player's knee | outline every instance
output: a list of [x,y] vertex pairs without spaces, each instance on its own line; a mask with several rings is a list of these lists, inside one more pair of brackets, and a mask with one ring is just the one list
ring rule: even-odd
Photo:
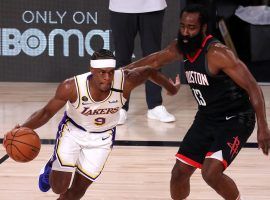
[[182,182],[180,181],[184,178],[184,174],[182,173],[182,169],[181,171],[177,166],[174,166],[171,172],[171,183],[173,184],[175,182]]
[[171,182],[174,182],[175,181],[179,183],[183,183],[187,181],[190,177],[190,173],[184,166],[180,166],[179,163],[176,163],[173,168],[171,174]]
[[69,194],[70,199],[74,200],[78,200],[82,198],[84,195],[86,191],[87,190],[79,188],[77,189],[72,189]]
[[219,175],[219,174],[212,170],[208,168],[202,168],[201,173],[204,180],[208,185],[213,186],[217,183]]
[[171,192],[171,199],[174,200],[185,200],[189,195],[189,191],[188,194],[181,193],[179,194],[174,193],[173,195]]
[[70,183],[68,181],[62,180],[64,181],[55,182],[51,182],[50,184],[53,192],[57,194],[63,194],[68,190],[69,186]]
[[52,187],[51,187],[53,192],[56,194],[63,194],[69,189],[64,187],[58,186],[54,186]]
[[53,192],[57,194],[62,194],[66,192],[68,190],[72,176],[72,173],[70,172],[62,172],[53,170],[50,175],[50,185],[52,189]]
[[220,179],[222,179],[224,168],[223,164],[219,161],[214,159],[206,159],[204,163],[201,170],[202,176],[206,183],[212,187],[214,187],[218,185]]

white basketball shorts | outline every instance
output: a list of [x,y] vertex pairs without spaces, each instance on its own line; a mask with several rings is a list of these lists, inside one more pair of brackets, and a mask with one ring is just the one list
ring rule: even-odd
[[73,172],[76,171],[91,181],[95,181],[101,173],[113,146],[115,132],[115,128],[99,133],[90,133],[80,129],[72,124],[71,122],[66,122],[64,123],[60,123],[55,146],[54,155],[54,159],[52,167],[53,170],[69,172]]

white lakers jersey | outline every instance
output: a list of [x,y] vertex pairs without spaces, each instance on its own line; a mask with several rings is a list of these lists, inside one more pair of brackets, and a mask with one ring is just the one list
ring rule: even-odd
[[79,127],[89,132],[101,132],[112,128],[116,126],[118,122],[119,118],[119,111],[122,107],[126,100],[123,96],[122,92],[124,83],[124,73],[121,69],[119,70],[115,70],[114,77],[111,88],[112,88],[107,98],[102,101],[97,102],[93,100],[90,93],[88,80],[91,75],[91,72],[75,76],[75,80],[77,92],[77,98],[76,102],[72,103],[68,101],[66,105],[66,113],[68,118],[70,118],[70,121]]

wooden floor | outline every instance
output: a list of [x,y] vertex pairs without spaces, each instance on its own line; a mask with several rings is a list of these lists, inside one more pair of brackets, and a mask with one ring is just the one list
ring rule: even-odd
[[[90,187],[83,199],[104,200],[166,200],[170,199],[169,188],[170,172],[175,161],[174,155],[179,147],[173,147],[159,146],[155,147],[147,146],[115,146],[109,159],[99,180]],[[169,111],[176,116],[177,122],[168,124],[146,119],[146,112],[147,110],[145,101],[144,88],[140,87],[134,91],[131,98],[130,109],[127,124],[118,127],[116,140],[141,141],[181,141],[185,133],[192,122],[196,109],[196,105],[191,95],[187,86],[183,86],[177,96],[169,97],[164,94],[164,104]],[[48,99],[52,96],[56,87],[55,83],[0,83],[0,138],[2,138],[4,133],[13,127],[15,124],[23,122],[30,114],[45,104]],[[47,161],[53,149],[53,145],[43,145],[39,156],[32,162],[23,164],[15,162],[9,159],[0,165],[0,200],[49,200],[56,199],[58,196],[51,192],[43,193],[38,190],[37,181],[40,169]],[[228,169],[226,173],[234,179],[238,186],[245,200],[270,200],[270,166],[269,157],[263,156],[261,152],[255,148],[244,148],[239,155],[236,160]],[[215,192],[204,183],[200,175],[200,171],[198,169],[191,180],[191,193],[189,200],[209,200],[222,199]],[[48,123],[37,131],[42,139],[54,139],[57,125],[62,116],[62,111]],[[267,110],[268,122],[270,125],[270,86],[262,86],[265,97]],[[256,142],[256,128],[249,141],[250,142]],[[3,146],[0,146],[0,156],[5,154]]]

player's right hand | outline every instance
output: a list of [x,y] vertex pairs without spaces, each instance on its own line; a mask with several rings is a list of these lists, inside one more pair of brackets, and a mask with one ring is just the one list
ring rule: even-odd
[[263,131],[260,131],[260,129],[258,129],[257,137],[259,148],[262,149],[263,153],[266,155],[270,154],[269,153],[270,145],[270,131],[268,127]]

